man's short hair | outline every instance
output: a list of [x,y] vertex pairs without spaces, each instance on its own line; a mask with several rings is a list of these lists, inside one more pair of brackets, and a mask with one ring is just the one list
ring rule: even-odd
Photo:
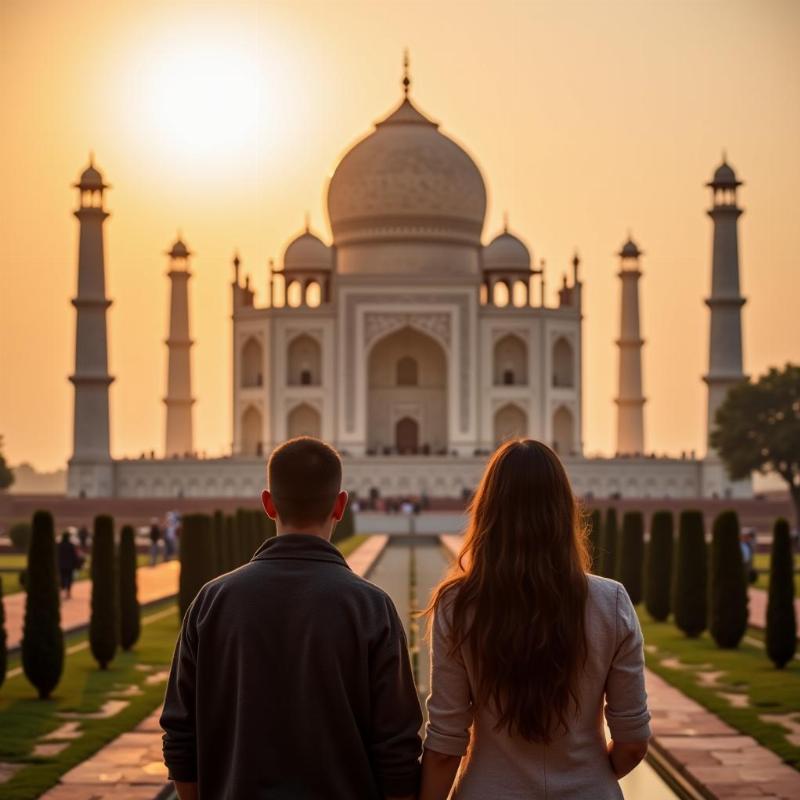
[[304,527],[325,522],[331,513],[337,496],[341,490],[342,467],[339,455],[331,446],[313,437],[301,436],[283,443],[272,452],[267,467],[269,489],[278,515],[283,524]]

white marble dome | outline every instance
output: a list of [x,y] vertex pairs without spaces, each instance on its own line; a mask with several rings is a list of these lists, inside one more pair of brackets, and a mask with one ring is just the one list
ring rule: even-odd
[[531,266],[531,258],[529,250],[522,240],[506,230],[495,238],[483,249],[483,265],[485,270],[512,271],[529,271]]
[[479,245],[486,209],[486,189],[480,170],[471,157],[457,144],[445,135],[406,98],[393,113],[375,126],[375,130],[351,148],[339,162],[328,187],[328,211],[335,245],[365,241],[431,239]]
[[332,265],[331,250],[325,243],[310,231],[307,230],[290,242],[283,255],[283,265],[285,271],[309,271],[330,270]]

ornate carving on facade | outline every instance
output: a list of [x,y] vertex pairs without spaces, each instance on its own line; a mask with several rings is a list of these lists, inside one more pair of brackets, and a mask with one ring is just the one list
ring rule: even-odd
[[391,313],[370,312],[365,315],[364,322],[364,344],[368,345],[378,338],[406,326],[414,327],[438,340],[449,348],[451,339],[451,321],[450,314],[445,312],[425,314],[415,313]]

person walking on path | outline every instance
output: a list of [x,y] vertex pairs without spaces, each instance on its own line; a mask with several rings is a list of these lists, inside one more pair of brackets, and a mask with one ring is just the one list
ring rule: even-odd
[[151,566],[155,567],[157,563],[159,551],[159,544],[161,537],[161,531],[157,519],[153,518],[151,521],[149,536],[151,542],[150,546]]
[[88,548],[89,532],[86,526],[81,526],[77,533],[80,550],[84,553],[88,552]]
[[[431,679],[420,800],[446,800],[458,775],[453,797],[462,800],[547,797],[551,800],[623,800],[618,780],[633,769],[646,754],[650,731],[644,684],[643,639],[634,607],[621,583],[589,574],[585,530],[564,468],[553,450],[534,440],[514,440],[502,445],[491,458],[472,503],[464,545],[451,573],[435,590],[428,612],[431,616]],[[603,727],[603,711],[612,737],[607,745]]]
[[71,592],[74,576],[74,572],[82,566],[83,560],[71,540],[69,531],[62,532],[61,539],[58,545],[58,563],[61,589],[64,591],[64,595],[67,599],[71,597]]
[[384,591],[353,573],[329,537],[345,511],[348,495],[341,490],[342,464],[336,451],[317,439],[302,437],[288,441],[273,451],[268,464],[268,489],[261,494],[265,512],[275,520],[277,535],[262,543],[249,563],[204,585],[186,612],[173,659],[162,716],[164,759],[181,800],[198,798],[244,798],[352,800],[415,799],[418,791],[421,714],[403,627],[391,599]]

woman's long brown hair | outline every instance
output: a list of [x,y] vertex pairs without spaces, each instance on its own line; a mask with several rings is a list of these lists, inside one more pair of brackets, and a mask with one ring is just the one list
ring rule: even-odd
[[503,444],[491,458],[470,507],[464,545],[450,575],[435,589],[428,612],[437,608],[446,596],[452,600],[452,651],[465,647],[475,676],[473,703],[477,706],[491,705],[498,717],[497,728],[530,741],[548,743],[557,732],[567,730],[572,708],[577,710],[579,681],[586,653],[584,608],[587,600],[589,559],[582,520],[563,466],[551,448],[535,440],[515,440]]

